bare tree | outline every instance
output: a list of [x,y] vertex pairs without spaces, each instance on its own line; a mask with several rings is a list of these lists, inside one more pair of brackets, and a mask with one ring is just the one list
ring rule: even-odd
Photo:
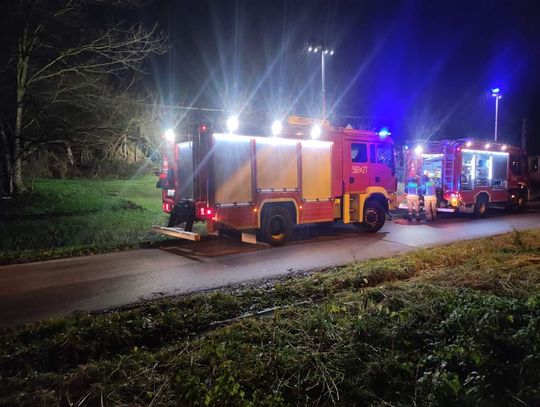
[[7,152],[10,158],[8,180],[10,192],[19,192],[25,190],[22,178],[22,165],[29,147],[41,138],[29,137],[39,124],[49,104],[74,104],[86,105],[89,100],[83,100],[84,95],[96,94],[107,81],[120,89],[129,87],[136,75],[144,73],[142,64],[149,56],[166,52],[166,37],[154,26],[148,29],[139,24],[118,23],[100,29],[96,28],[101,21],[92,20],[86,12],[92,7],[108,6],[112,4],[116,7],[139,5],[143,1],[127,0],[116,0],[110,3],[99,0],[15,0],[11,9],[14,25],[12,44],[13,51],[4,57],[5,65],[2,69],[6,72],[13,66],[14,76],[4,76],[14,80],[14,108],[12,131],[6,131],[6,125],[2,129],[6,136],[0,152]]

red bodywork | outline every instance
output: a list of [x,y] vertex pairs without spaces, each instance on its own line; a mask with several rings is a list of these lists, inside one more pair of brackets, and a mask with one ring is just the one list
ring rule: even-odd
[[[250,137],[251,153],[248,158],[251,169],[251,196],[248,201],[223,204],[216,202],[216,188],[214,184],[218,168],[213,168],[214,137],[209,134],[194,141],[193,178],[193,197],[185,197],[178,193],[184,181],[179,175],[179,167],[180,143],[167,143],[162,156],[167,159],[168,169],[159,177],[163,180],[162,185],[163,210],[170,214],[174,207],[187,198],[193,201],[196,218],[207,222],[207,229],[211,232],[223,227],[239,230],[258,229],[261,223],[261,212],[266,203],[286,202],[291,204],[295,223],[300,224],[332,221],[343,218],[342,206],[346,194],[370,195],[379,194],[386,204],[387,210],[390,197],[396,192],[397,180],[394,169],[393,142],[389,137],[381,138],[376,132],[324,126],[320,139],[316,142],[331,142],[331,157],[329,166],[326,170],[330,172],[331,187],[328,196],[312,199],[304,199],[302,182],[305,178],[302,173],[302,143],[310,143],[310,125],[294,124],[285,127],[283,136],[278,139],[297,143],[297,170],[298,186],[291,189],[261,190],[257,184],[257,173],[258,145],[269,138],[231,135],[231,137]],[[351,149],[353,144],[365,144],[367,162],[357,163],[352,162]],[[384,162],[378,162],[381,155]],[[281,168],[275,168],[276,174]]]
[[[479,196],[484,196],[489,203],[501,204],[516,203],[527,194],[528,176],[526,153],[518,148],[503,144],[471,140],[441,140],[443,141],[425,143],[413,148],[405,148],[404,152],[405,160],[404,183],[412,176],[421,176],[429,172],[430,178],[434,179],[437,186],[439,211],[473,208]],[[438,161],[440,156],[440,174],[429,165],[429,161]],[[414,151],[420,147],[422,151]]]

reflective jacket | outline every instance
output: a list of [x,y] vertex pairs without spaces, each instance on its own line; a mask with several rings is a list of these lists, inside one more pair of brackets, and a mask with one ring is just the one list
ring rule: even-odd
[[409,179],[405,187],[405,192],[409,195],[418,195],[419,193],[419,184],[417,180],[415,179]]
[[422,186],[421,191],[424,196],[435,196],[436,194],[435,186],[433,182],[431,181],[426,181],[428,182],[424,182]]

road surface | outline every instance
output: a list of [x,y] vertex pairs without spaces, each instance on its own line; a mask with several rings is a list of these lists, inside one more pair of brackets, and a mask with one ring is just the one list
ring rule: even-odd
[[511,214],[495,211],[483,219],[472,219],[468,217],[446,217],[433,223],[412,225],[388,222],[379,233],[373,234],[358,231],[352,226],[308,226],[295,229],[295,241],[278,248],[245,244],[229,239],[210,238],[198,243],[179,241],[157,249],[144,249],[0,267],[0,326],[9,326],[68,314],[75,311],[95,311],[167,295],[182,294],[281,275],[296,271],[337,265],[356,260],[394,255],[423,247],[479,237],[499,234],[513,230],[540,227],[540,210],[529,210],[525,213]]

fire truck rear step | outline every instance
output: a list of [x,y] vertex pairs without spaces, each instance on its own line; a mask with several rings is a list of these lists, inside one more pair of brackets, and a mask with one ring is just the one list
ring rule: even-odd
[[[452,207],[448,208],[444,208],[440,207],[436,209],[439,212],[452,212],[450,213],[456,212],[456,209]],[[398,207],[400,209],[408,209],[408,207],[406,203],[400,203]]]
[[183,228],[173,227],[153,226],[153,230],[158,233],[169,236],[190,240],[195,241],[200,241],[200,234],[194,232],[186,231]]
[[437,211],[440,212],[445,212],[452,213],[456,212],[456,209],[451,207],[452,208],[437,208]]

